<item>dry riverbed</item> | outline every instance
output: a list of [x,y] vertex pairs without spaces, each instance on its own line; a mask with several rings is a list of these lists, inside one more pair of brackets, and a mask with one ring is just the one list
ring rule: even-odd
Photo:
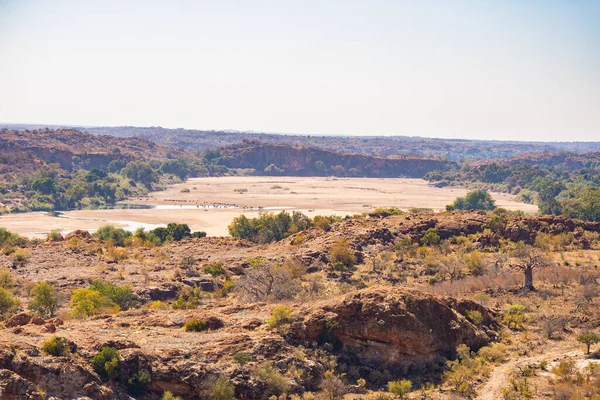
[[[429,186],[426,181],[419,179],[332,178],[316,177],[212,177],[190,179],[184,183],[173,185],[164,191],[151,193],[146,197],[133,199],[127,203],[157,207],[141,209],[86,210],[66,212],[59,218],[40,212],[0,216],[0,226],[29,237],[41,237],[54,228],[66,232],[77,229],[95,230],[100,226],[107,224],[133,229],[144,227],[148,229],[171,222],[186,223],[194,230],[206,231],[211,236],[228,235],[227,227],[234,217],[244,214],[250,217],[257,216],[261,211],[298,210],[310,215],[349,215],[369,211],[375,208],[393,206],[405,209],[416,207],[431,208],[437,211],[443,209],[457,197],[467,194],[467,189],[455,188],[437,188]],[[498,193],[492,193],[497,205],[512,210],[521,210],[529,214],[537,213],[536,206],[515,201],[514,196]]]

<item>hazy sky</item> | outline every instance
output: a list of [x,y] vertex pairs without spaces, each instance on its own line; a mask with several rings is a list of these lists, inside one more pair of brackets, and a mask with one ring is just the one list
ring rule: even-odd
[[139,1],[127,0],[0,0],[0,122],[88,125],[125,125],[268,131],[272,132],[406,135],[535,140],[600,140],[600,0],[459,1],[341,0],[274,0],[270,1],[190,0]]

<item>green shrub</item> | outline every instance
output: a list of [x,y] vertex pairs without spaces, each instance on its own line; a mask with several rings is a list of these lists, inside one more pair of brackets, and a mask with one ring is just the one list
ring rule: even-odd
[[290,321],[291,317],[291,309],[285,306],[279,305],[274,308],[271,316],[267,321],[268,327],[275,328],[281,325]]
[[32,288],[30,292],[30,297],[33,299],[29,305],[29,309],[37,312],[41,316],[48,316],[53,317],[55,309],[57,305],[57,293],[55,288],[47,282],[41,282]]
[[465,314],[466,318],[475,325],[478,326],[482,324],[483,322],[483,317],[480,311],[474,310],[469,310],[465,312]]
[[225,269],[223,267],[222,263],[218,262],[217,263],[209,264],[205,266],[204,265],[203,271],[208,274],[212,275],[214,277],[221,275],[226,275],[227,273]]
[[115,378],[118,374],[119,370],[120,358],[118,350],[112,347],[104,346],[99,353],[92,357],[91,364],[93,368],[102,378],[107,379],[111,379]]
[[252,361],[252,356],[246,353],[242,352],[238,352],[233,355],[234,362],[235,360],[239,365],[244,365],[249,362]]
[[51,230],[47,235],[47,239],[51,241],[55,242],[63,240],[63,237],[60,230]]
[[118,286],[111,283],[98,280],[95,280],[90,283],[90,288],[99,292],[103,296],[109,299],[113,303],[119,306],[120,310],[127,310],[135,304],[135,298],[131,287],[127,286]]
[[63,356],[69,353],[69,349],[68,342],[66,338],[56,336],[52,336],[42,342],[41,349],[43,352],[52,356]]
[[74,291],[70,299],[70,306],[72,309],[72,316],[76,317],[96,315],[97,314],[104,310],[117,307],[111,300],[96,290],[88,288],[82,288]]
[[6,289],[0,287],[0,314],[3,318],[11,314],[17,310],[20,304],[19,300],[13,296],[11,292]]
[[268,363],[265,363],[254,369],[253,374],[257,379],[265,384],[265,391],[267,395],[279,396],[290,391],[290,384],[289,379]]
[[488,191],[482,190],[475,190],[470,192],[464,197],[458,197],[452,205],[453,209],[460,210],[493,210],[496,208],[495,203]]
[[425,246],[435,246],[440,244],[441,240],[437,229],[435,228],[429,228],[425,233],[421,239],[421,244]]
[[398,396],[403,400],[409,392],[410,393],[412,386],[412,381],[405,379],[393,381],[388,382],[388,392]]
[[505,345],[500,343],[493,343],[493,344],[481,348],[478,352],[479,355],[488,361],[496,363],[504,360],[506,356],[507,349]]
[[182,398],[178,396],[173,395],[173,393],[169,391],[165,391],[162,396],[161,399],[162,400],[182,400]]
[[343,238],[334,244],[331,249],[329,253],[329,260],[332,265],[340,263],[347,268],[350,268],[354,266],[356,262],[355,256],[351,251],[347,242]]
[[126,240],[132,233],[121,228],[117,228],[111,225],[104,225],[97,230],[93,235],[103,241],[111,241],[114,245],[119,246],[124,246]]
[[16,284],[16,282],[9,270],[5,269],[0,269],[0,288],[9,289],[13,288]]
[[207,395],[210,400],[235,400],[235,388],[228,378],[224,376],[220,376],[210,384],[210,386],[207,390]]
[[187,332],[199,332],[203,331],[207,329],[207,325],[205,321],[201,319],[192,319],[187,321],[186,321],[184,325],[184,330]]
[[28,250],[24,249],[16,249],[12,254],[12,259],[13,259],[12,263],[13,267],[21,266],[21,267],[25,265],[28,260],[30,256],[30,254]]
[[140,371],[128,379],[127,383],[127,387],[128,393],[134,396],[139,395],[144,392],[146,388],[150,385],[151,381],[150,375],[144,371]]

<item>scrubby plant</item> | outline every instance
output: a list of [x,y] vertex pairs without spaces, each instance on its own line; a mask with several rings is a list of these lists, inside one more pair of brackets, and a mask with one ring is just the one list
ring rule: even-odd
[[55,229],[48,232],[47,236],[47,240],[55,242],[63,240],[63,237],[60,230],[57,230]]
[[172,392],[168,391],[165,391],[161,397],[161,400],[181,400],[183,399],[179,396],[175,396]]
[[136,396],[142,394],[151,383],[151,378],[149,374],[145,371],[141,371],[136,373],[127,380],[127,390],[130,395]]
[[65,337],[53,336],[42,342],[41,349],[43,352],[52,356],[63,356],[69,353],[69,348],[68,341]]
[[291,386],[289,379],[270,364],[268,363],[264,363],[253,369],[253,375],[260,381],[264,383],[266,391],[265,395],[279,396],[288,392]]
[[47,282],[41,282],[32,288],[30,292],[30,297],[33,299],[29,305],[29,309],[37,312],[41,316],[48,316],[53,317],[57,305],[58,295],[55,288]]
[[104,282],[99,280],[95,280],[90,283],[90,288],[99,292],[103,296],[111,300],[110,301],[119,306],[120,310],[127,310],[135,304],[135,297],[131,287],[127,286],[118,286],[109,282]]
[[441,240],[437,229],[435,228],[429,228],[425,233],[421,239],[420,241],[422,245],[427,246],[435,246],[440,244]]
[[228,378],[225,376],[221,375],[210,383],[206,393],[209,400],[235,400],[235,388]]
[[0,288],[9,289],[13,288],[16,284],[16,282],[9,270],[5,269],[0,269]]
[[348,244],[346,240],[340,238],[332,247],[329,253],[329,260],[332,265],[336,265],[338,263],[347,268],[350,268],[354,266],[356,262],[356,258],[350,249]]
[[487,346],[483,347],[478,351],[478,355],[488,361],[496,363],[504,360],[506,356],[507,349],[505,345],[501,343],[494,343]]
[[192,319],[187,321],[186,321],[184,325],[184,330],[187,332],[199,332],[203,331],[207,329],[207,325],[205,320],[199,319]]
[[234,361],[241,365],[244,365],[249,362],[252,361],[252,356],[249,354],[241,351],[236,353],[233,356]]
[[74,291],[70,299],[70,303],[69,304],[72,310],[71,314],[75,317],[88,316],[94,315],[106,310],[118,308],[118,306],[107,297],[102,295],[99,291],[89,288],[82,288]]
[[205,266],[204,265],[203,271],[208,274],[212,275],[214,277],[221,275],[226,275],[227,273],[225,269],[222,264],[222,263],[218,262],[216,263],[209,264]]
[[504,314],[503,319],[509,329],[511,328],[511,324],[514,329],[518,329],[522,328],[524,320],[524,314],[527,309],[526,306],[519,303],[515,303],[509,306],[508,306]]
[[21,267],[25,265],[28,260],[30,256],[29,250],[25,249],[16,249],[12,254],[12,263],[13,267]]
[[112,379],[117,376],[119,371],[120,357],[118,350],[112,347],[104,346],[97,354],[93,356],[90,362],[95,372],[103,378],[106,379]]
[[397,396],[403,400],[409,392],[410,393],[412,386],[412,381],[405,379],[397,380],[388,382],[388,392],[393,394]]
[[282,305],[277,305],[273,310],[271,316],[267,321],[268,326],[272,328],[276,328],[285,323],[289,322],[291,318],[291,309]]
[[17,310],[20,304],[19,300],[13,296],[13,294],[8,290],[0,287],[0,317],[5,318]]
[[168,304],[164,302],[159,300],[154,300],[156,301],[152,301],[149,305],[148,308],[154,310],[161,310],[168,309]]
[[471,322],[475,325],[478,326],[482,324],[483,322],[483,317],[480,311],[474,310],[467,310],[465,313],[465,317]]

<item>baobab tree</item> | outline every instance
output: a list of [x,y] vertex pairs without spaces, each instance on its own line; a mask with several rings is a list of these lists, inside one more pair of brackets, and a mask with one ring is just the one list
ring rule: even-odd
[[524,274],[524,283],[523,287],[525,290],[534,291],[535,289],[533,281],[533,269],[540,268],[550,265],[550,260],[538,249],[530,245],[519,244],[512,254],[514,260],[510,264],[511,267],[521,270]]

